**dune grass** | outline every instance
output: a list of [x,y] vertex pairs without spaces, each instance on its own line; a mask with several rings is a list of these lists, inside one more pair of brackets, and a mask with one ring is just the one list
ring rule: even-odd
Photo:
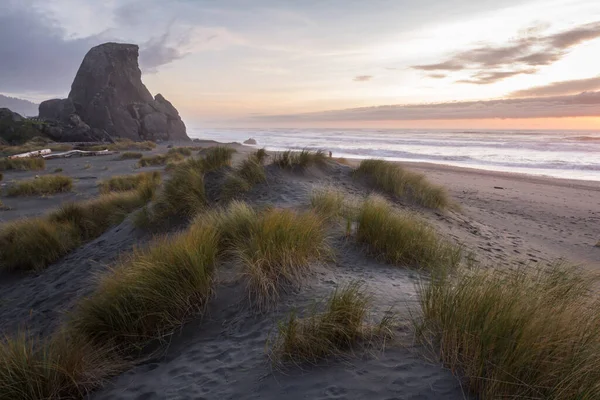
[[235,149],[227,147],[221,146],[215,146],[201,151],[204,157],[202,159],[203,168],[206,172],[218,169],[222,167],[229,166],[231,165],[232,154],[237,153]]
[[469,389],[483,400],[504,398],[585,399],[600,399],[600,297],[589,289],[597,281],[572,268],[556,264],[547,268],[530,268],[520,270],[478,269],[461,269],[451,277],[435,279],[420,286],[420,299],[423,320],[416,320],[418,334],[425,342],[430,343],[446,365],[456,374],[466,379]]
[[35,170],[45,170],[45,160],[40,157],[29,157],[27,158],[17,158],[13,159],[5,158],[0,158],[0,171],[14,170],[18,171]]
[[191,317],[201,312],[212,293],[212,276],[218,252],[218,236],[216,230],[207,225],[192,225],[189,230],[171,237],[158,238],[146,248],[136,250],[132,256],[101,278],[98,288],[91,296],[83,300],[72,316],[68,330],[78,337],[82,337],[95,343],[114,345],[125,353],[140,350],[152,341],[159,340],[171,334]]
[[366,199],[359,209],[358,213],[356,235],[358,242],[366,244],[373,255],[389,263],[432,271],[443,269],[451,270],[458,266],[462,256],[462,248],[439,237],[435,230],[425,221],[411,214],[395,211],[386,200],[378,196],[373,195]]
[[57,193],[70,192],[73,186],[73,182],[72,178],[62,175],[45,175],[33,179],[20,181],[10,186],[7,190],[7,196],[28,196],[49,195]]
[[393,316],[386,316],[374,325],[369,317],[371,298],[366,292],[361,284],[357,282],[352,282],[342,287],[336,289],[327,301],[323,312],[317,312],[317,305],[312,308],[308,316],[304,318],[298,317],[297,313],[293,312],[284,320],[279,322],[277,337],[270,343],[270,355],[275,362],[288,361],[299,363],[316,363],[323,359],[334,356],[339,356],[359,346],[371,345],[392,337],[395,323]]
[[55,143],[46,139],[37,137],[39,138],[34,138],[25,143],[21,145],[7,146],[0,146],[0,153],[7,156],[39,150],[45,149],[49,149],[56,152],[72,150],[72,146],[68,144],[60,143]]
[[161,175],[159,171],[154,171],[152,172],[145,172],[133,175],[114,176],[99,183],[99,189],[100,193],[104,194],[112,192],[120,192],[132,190],[137,188],[141,185],[148,184],[155,186],[159,185],[161,181]]
[[278,153],[274,156],[273,164],[283,169],[294,170],[300,170],[302,171],[312,166],[316,166],[321,167],[327,164],[328,157],[323,150],[311,151],[305,149],[301,151],[286,151]]
[[179,154],[183,156],[191,156],[192,154],[192,149],[191,149],[187,147],[173,147],[168,150],[167,154]]
[[279,296],[281,292],[285,292],[288,287],[299,287],[304,277],[310,272],[312,264],[332,255],[326,240],[325,229],[321,218],[312,212],[300,213],[291,210],[281,209],[271,209],[257,215],[256,220],[250,224],[235,224],[246,228],[245,235],[234,240],[233,252],[243,268],[246,279],[249,299],[259,310],[269,308]]
[[222,188],[222,196],[227,199],[233,198],[243,193],[248,192],[255,184],[267,181],[266,180],[266,173],[260,157],[254,153],[238,165],[232,173],[228,174]]
[[67,203],[57,210],[44,217],[28,218],[9,222],[0,226],[0,270],[13,271],[19,271],[40,270],[46,267],[82,244],[99,236],[112,226],[121,223],[129,213],[145,204],[152,198],[155,188],[149,185],[142,185],[136,190],[125,192],[103,195],[96,199],[73,203]]
[[61,334],[47,340],[29,339],[22,333],[13,338],[6,338],[0,342],[0,399],[15,400],[41,400],[76,399],[85,398],[90,391],[101,385],[106,378],[119,372],[124,368],[124,364],[111,350],[104,347],[97,347],[73,338],[67,338]]
[[389,194],[401,197],[406,196],[414,202],[427,208],[442,209],[449,207],[451,203],[448,195],[443,187],[431,183],[426,179],[424,175],[407,170],[398,164],[382,160],[368,159],[370,160],[363,160],[355,172],[355,176],[361,177],[365,177],[377,188]]
[[343,191],[334,187],[323,187],[313,191],[311,195],[311,207],[316,213],[327,219],[335,219],[343,217],[348,218],[352,218],[355,213],[355,205],[347,199],[347,194]]
[[139,152],[123,152],[118,159],[121,160],[136,159],[140,159],[143,157],[143,153]]
[[160,154],[152,156],[146,156],[139,159],[137,165],[139,167],[158,166],[167,164],[167,162],[172,161],[181,161],[185,158],[181,154],[177,153],[171,153],[169,154]]
[[136,142],[129,139],[121,138],[117,138],[114,143],[100,144],[88,146],[84,146],[84,149],[90,151],[100,151],[104,150],[117,151],[135,151],[133,150],[142,151],[148,151],[152,150],[156,147],[156,143],[149,141],[144,141]]
[[265,148],[261,148],[254,152],[252,155],[258,162],[262,164],[269,156]]

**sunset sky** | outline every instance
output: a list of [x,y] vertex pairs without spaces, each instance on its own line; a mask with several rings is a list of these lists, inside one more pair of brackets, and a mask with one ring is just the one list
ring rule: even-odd
[[161,93],[177,107],[189,126],[350,127],[600,129],[600,0],[368,0],[106,0],[2,0],[0,10],[0,93],[38,102],[53,97],[65,97],[83,56],[90,47],[108,41],[139,43],[143,80],[152,93]]

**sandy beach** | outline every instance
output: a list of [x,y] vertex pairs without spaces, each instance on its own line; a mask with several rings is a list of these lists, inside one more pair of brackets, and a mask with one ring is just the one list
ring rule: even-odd
[[[272,312],[261,314],[252,313],[246,304],[243,284],[234,279],[238,267],[227,262],[218,272],[215,294],[204,317],[194,320],[172,336],[164,352],[116,377],[90,397],[96,399],[276,399],[463,399],[468,397],[461,382],[426,350],[415,344],[409,324],[417,302],[418,272],[396,267],[369,257],[336,230],[330,239],[337,255],[334,261],[320,265],[300,290],[286,295]],[[484,264],[509,266],[542,264],[561,257],[594,270],[600,269],[600,248],[594,246],[600,238],[600,182],[575,181],[464,169],[430,164],[404,164],[409,168],[425,174],[430,181],[445,186],[459,208],[445,211],[427,210],[409,203],[398,203],[398,207],[411,210],[432,223],[443,235],[468,249]],[[293,367],[283,370],[273,368],[265,354],[265,345],[280,320],[293,310],[305,310],[338,286],[357,279],[367,285],[374,298],[374,315],[383,315],[393,308],[401,318],[398,338],[384,348],[313,366]],[[39,273],[0,275],[0,333],[10,336],[25,328],[30,335],[47,336],[56,329],[81,298],[89,295],[97,285],[96,277],[133,249],[147,244],[153,236],[134,227],[130,217]],[[45,214],[68,200],[91,198],[98,195],[97,181],[113,175],[163,169],[158,167],[136,169],[136,160],[115,161],[115,157],[90,157],[86,158],[49,160],[43,172],[6,172],[2,185],[11,185],[12,181],[50,173],[58,167],[76,180],[73,193],[23,199],[0,197],[10,210],[0,212],[0,222]],[[303,174],[292,173],[267,165],[267,182],[257,185],[242,198],[251,205],[304,209],[310,204],[311,193],[318,188],[334,186],[359,199],[373,191],[352,178],[352,167],[332,162],[326,169],[312,169]],[[217,188],[223,173],[207,176],[206,190],[211,206],[220,204]],[[234,157],[234,165],[245,159],[254,147],[234,145],[238,150]],[[168,143],[163,143],[152,154],[165,153]],[[214,146],[215,142],[201,142],[193,145]]]

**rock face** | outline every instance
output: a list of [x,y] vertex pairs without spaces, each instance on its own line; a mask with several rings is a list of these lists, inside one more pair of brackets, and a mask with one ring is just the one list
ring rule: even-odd
[[17,113],[13,112],[7,108],[0,108],[0,144],[21,144],[34,137],[42,135],[37,126],[37,125],[26,119]]
[[122,137],[134,140],[189,140],[186,132],[186,128],[175,107],[160,94],[153,98],[141,80],[141,72],[138,65],[138,46],[131,44],[106,43],[93,48],[86,54],[73,82],[68,98],[48,100],[39,105],[39,117],[47,121],[55,121],[75,129],[77,133],[101,140],[110,137]]

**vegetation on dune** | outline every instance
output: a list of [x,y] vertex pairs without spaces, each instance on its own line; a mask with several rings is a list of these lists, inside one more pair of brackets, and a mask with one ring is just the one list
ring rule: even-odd
[[98,186],[99,186],[100,193],[106,194],[112,192],[119,192],[126,191],[138,188],[141,185],[147,184],[157,186],[161,183],[161,174],[157,171],[152,172],[145,172],[133,175],[114,176],[108,179],[101,181]]
[[132,140],[123,138],[118,138],[120,139],[116,139],[114,143],[101,144],[97,144],[88,146],[83,146],[83,150],[94,151],[100,151],[104,150],[117,151],[125,151],[129,150],[131,151],[135,150],[140,151],[148,151],[152,150],[156,147],[156,143],[150,141],[146,141],[136,142]]
[[191,156],[193,150],[187,147],[173,147],[168,150],[167,154],[179,154],[183,156]]
[[328,158],[323,150],[310,151],[305,149],[299,152],[295,151],[286,151],[278,153],[274,156],[273,164],[283,169],[296,170],[300,170],[302,171],[312,166],[316,166],[321,167],[326,165]]
[[374,324],[369,321],[369,309],[371,305],[371,299],[359,282],[352,282],[343,287],[336,289],[327,301],[323,312],[319,313],[316,306],[312,308],[309,315],[304,318],[299,318],[296,312],[292,312],[287,318],[279,323],[277,336],[270,345],[271,356],[277,361],[287,361],[315,363],[324,358],[341,355],[345,352],[354,348],[358,345],[372,344],[376,341],[382,341],[393,336],[394,322],[394,316],[386,316],[378,323]]
[[4,158],[0,158],[0,171],[15,170],[19,171],[34,170],[45,170],[45,160],[40,157],[29,157],[27,158],[18,158],[14,159]]
[[460,263],[462,254],[462,248],[439,237],[433,228],[425,221],[415,216],[393,210],[392,206],[384,199],[378,196],[370,196],[360,207],[358,211],[356,237],[359,242],[366,244],[373,255],[393,264],[403,265],[431,271],[453,269]]
[[99,386],[106,378],[119,372],[126,366],[110,349],[90,345],[75,338],[68,338],[62,335],[58,335],[51,339],[44,341],[27,338],[25,334],[19,334],[16,338],[6,339],[0,343],[0,398],[14,400],[42,400],[75,399],[84,398],[90,391]]
[[265,156],[261,153],[259,156],[258,152],[251,155],[237,166],[232,173],[229,174],[223,185],[222,190],[223,197],[229,199],[233,198],[242,193],[248,192],[255,184],[266,181],[266,174],[264,166],[262,162]]
[[486,269],[461,269],[450,277],[438,277],[420,287],[422,319],[416,321],[418,334],[426,343],[430,343],[446,365],[455,373],[465,378],[470,389],[482,399],[512,398],[595,399],[600,397],[600,297],[590,290],[595,281],[581,272],[563,265],[554,265],[548,268],[512,270]]
[[57,168],[52,172],[54,173],[58,173],[63,172],[63,169],[61,168]]
[[38,137],[34,137],[34,138],[21,145],[11,146],[0,146],[0,154],[7,156],[18,154],[25,153],[38,150],[47,149],[57,152],[67,151],[73,148],[71,145],[62,143],[55,143],[49,140],[42,138]]
[[57,210],[44,217],[23,219],[7,223],[0,226],[0,270],[14,271],[19,270],[39,270],[46,267],[82,244],[99,236],[112,226],[121,223],[129,213],[147,203],[153,196],[155,187],[148,185],[142,185],[136,190],[125,192],[103,195],[96,199],[75,203],[67,203]]
[[193,316],[203,309],[212,292],[212,276],[218,251],[216,230],[206,225],[195,225],[185,232],[174,236],[157,239],[146,248],[136,250],[131,257],[102,278],[96,291],[89,297],[82,301],[70,320],[68,329],[76,337],[82,337],[95,343],[104,344],[109,343],[127,354],[131,351],[139,350],[150,342],[167,336]]
[[313,191],[311,195],[311,206],[314,211],[325,218],[330,219],[334,219],[342,217],[351,218],[355,215],[354,204],[353,204],[347,200],[347,194],[343,191],[334,187],[324,187]]
[[157,166],[164,165],[170,161],[181,161],[185,158],[181,154],[177,153],[171,153],[169,154],[162,154],[151,156],[146,156],[139,159],[137,164],[139,168],[140,167]]
[[45,175],[33,179],[20,181],[8,187],[7,192],[7,196],[25,196],[48,195],[58,193],[68,192],[72,190],[73,184],[72,178],[61,175]]
[[232,154],[237,153],[235,149],[228,147],[220,146],[216,146],[200,151],[205,156],[202,158],[202,162],[204,171],[210,171],[218,169],[222,167],[229,166],[231,165]]
[[429,182],[424,175],[412,172],[407,170],[398,164],[382,160],[368,159],[370,160],[363,160],[355,172],[355,176],[365,177],[379,189],[389,194],[400,197],[405,196],[418,204],[429,208],[440,209],[447,208],[450,204],[450,200],[444,188]]
[[121,160],[136,159],[140,159],[143,157],[143,153],[139,152],[123,152],[118,159]]

